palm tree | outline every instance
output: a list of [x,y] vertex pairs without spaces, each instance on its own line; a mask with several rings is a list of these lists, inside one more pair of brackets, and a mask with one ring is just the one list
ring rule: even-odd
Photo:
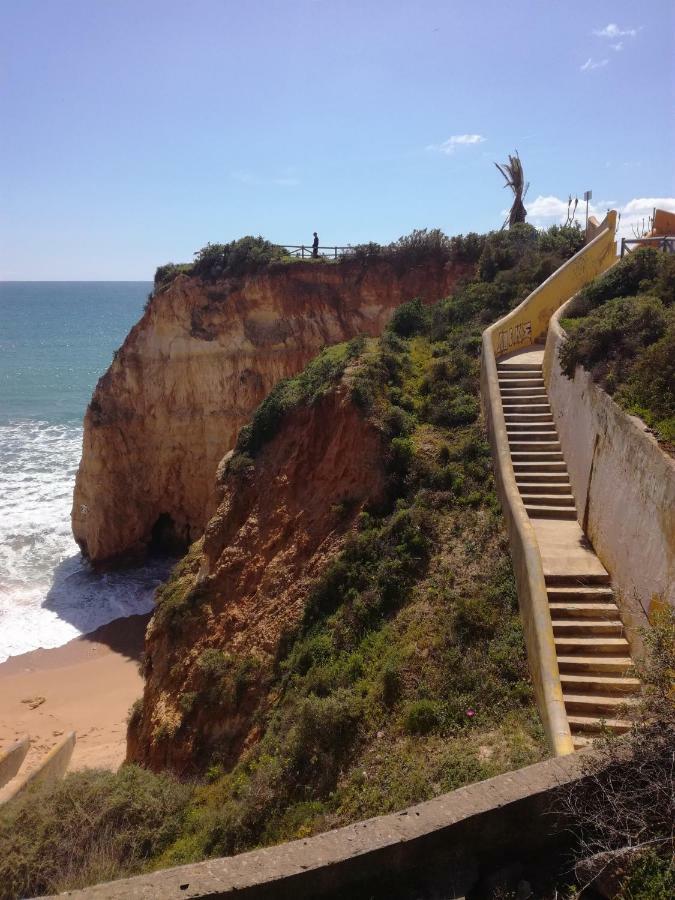
[[526,212],[523,201],[529,187],[529,183],[525,184],[522,164],[517,151],[514,156],[509,155],[509,163],[499,164],[495,163],[497,168],[505,179],[505,186],[512,190],[515,198],[508,217],[503,226],[508,222],[509,228],[516,224],[525,222]]

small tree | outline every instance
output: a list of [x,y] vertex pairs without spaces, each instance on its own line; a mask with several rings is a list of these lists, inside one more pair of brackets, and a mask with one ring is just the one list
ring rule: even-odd
[[505,179],[505,186],[513,190],[514,200],[508,218],[505,222],[503,228],[508,221],[509,228],[526,220],[526,211],[523,201],[529,188],[529,183],[525,183],[523,168],[517,150],[514,156],[509,155],[508,163],[501,164],[495,163],[495,165]]

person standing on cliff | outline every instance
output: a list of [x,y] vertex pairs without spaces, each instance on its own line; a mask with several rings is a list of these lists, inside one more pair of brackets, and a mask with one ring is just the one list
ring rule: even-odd
[[319,238],[317,232],[314,232],[313,235],[312,254],[312,258],[318,258]]

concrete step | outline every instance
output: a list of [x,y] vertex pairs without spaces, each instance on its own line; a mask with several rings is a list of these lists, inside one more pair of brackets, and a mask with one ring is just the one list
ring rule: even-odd
[[507,421],[506,424],[507,433],[537,433],[558,434],[554,422],[515,422]]
[[542,518],[572,520],[576,520],[576,511],[575,507],[550,506],[540,506],[534,505],[527,503],[525,508],[530,518]]
[[572,692],[585,692],[615,694],[638,693],[641,686],[640,680],[634,677],[627,677],[610,674],[597,675],[585,674],[561,673],[560,678],[563,691],[568,690]]
[[627,708],[636,703],[636,699],[631,697],[574,693],[567,693],[563,690],[563,698],[568,715],[577,713],[591,715],[600,718],[616,715],[623,716],[630,714]]
[[559,652],[558,659],[558,664],[561,675],[565,673],[575,674],[584,673],[596,675],[611,673],[619,674],[625,677],[630,677],[634,671],[633,662],[628,654],[611,656],[581,655],[569,655]]
[[587,618],[577,619],[553,619],[552,624],[554,636],[578,636],[582,637],[601,636],[611,636],[622,637],[624,633],[623,624],[620,619],[607,619],[595,620]]
[[529,401],[541,404],[548,401],[546,392],[544,388],[530,387],[522,387],[520,388],[501,388],[500,391],[502,401],[507,400]]
[[532,493],[526,492],[521,486],[520,491],[522,499],[525,505],[570,507],[575,508],[574,497],[570,494],[554,494]]
[[553,620],[571,620],[583,618],[613,620],[617,621],[619,615],[617,605],[613,602],[604,603],[588,602],[551,602],[549,606]]
[[512,368],[508,369],[501,369],[497,365],[497,374],[500,380],[503,378],[535,378],[538,376],[543,377],[541,369]]
[[603,573],[587,574],[582,576],[553,574],[545,576],[546,585],[556,589],[566,587],[578,589],[584,589],[590,586],[610,584],[610,577],[608,573]]
[[606,637],[562,636],[554,635],[554,641],[557,652],[564,656],[577,654],[585,656],[625,656],[630,658],[630,652],[627,640],[623,637]]
[[551,409],[547,402],[541,402],[533,403],[516,399],[502,398],[502,407],[505,415],[510,414],[521,414],[529,412],[533,414],[545,413],[547,415],[551,415]]
[[542,371],[543,367],[541,363],[532,363],[520,361],[516,362],[505,361],[497,362],[497,368],[499,372],[506,371]]
[[516,476],[528,473],[542,474],[547,473],[563,473],[567,476],[567,468],[561,453],[557,454],[552,454],[512,453],[512,463]]
[[569,715],[568,718],[570,729],[573,733],[578,731],[585,732],[599,733],[605,730],[616,733],[623,733],[629,730],[631,726],[631,722],[626,719],[615,719],[611,718],[603,719],[594,716],[578,715]]
[[568,480],[558,482],[544,481],[530,483],[530,482],[521,481],[516,477],[517,484],[522,495],[534,495],[534,494],[547,496],[554,495],[569,495],[571,498],[571,487]]
[[505,375],[499,375],[499,386],[500,390],[511,387],[539,387],[545,389],[544,380],[541,376],[534,375],[529,378],[513,378],[509,375],[503,374]]
[[549,413],[504,413],[504,420],[508,429],[513,425],[554,425],[553,416]]
[[[560,443],[557,431],[532,431],[531,429],[524,431],[512,431],[507,428],[506,431],[509,441],[509,446],[514,447],[518,444],[546,444],[549,450],[556,450],[560,447]],[[539,450],[538,446],[532,449]]]
[[514,471],[517,479],[527,479],[528,481],[543,480],[550,477],[554,480],[569,480],[566,466],[564,462],[542,463],[530,463],[526,461],[520,462],[513,461]]
[[520,435],[515,438],[509,438],[509,445],[512,452],[520,452],[531,451],[544,453],[547,452],[561,452],[561,447],[560,442],[556,440],[551,440],[551,435],[545,434],[532,438],[528,437],[524,441]]
[[613,602],[613,589],[603,584],[587,585],[553,585],[552,587],[547,579],[547,593],[550,602]]

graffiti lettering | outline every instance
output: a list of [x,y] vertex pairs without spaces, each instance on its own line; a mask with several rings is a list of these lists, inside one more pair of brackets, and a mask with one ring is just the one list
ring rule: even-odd
[[502,353],[508,350],[512,347],[525,343],[530,344],[532,340],[531,338],[532,332],[531,321],[511,327],[498,333],[498,341],[497,352]]

